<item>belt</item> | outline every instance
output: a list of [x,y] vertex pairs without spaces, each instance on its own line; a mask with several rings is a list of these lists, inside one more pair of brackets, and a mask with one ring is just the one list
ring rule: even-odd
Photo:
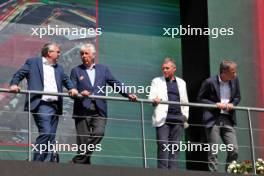
[[44,103],[54,103],[54,104],[59,102],[56,100],[47,100],[49,101],[46,100],[42,100],[39,102]]

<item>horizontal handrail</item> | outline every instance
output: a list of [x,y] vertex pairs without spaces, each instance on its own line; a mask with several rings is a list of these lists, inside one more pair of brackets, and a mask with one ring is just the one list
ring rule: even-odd
[[[254,162],[255,160],[254,143],[252,125],[250,111],[255,111],[264,112],[264,108],[249,107],[235,106],[234,105],[234,109],[247,111],[248,115],[250,133],[251,149],[252,157],[254,172],[256,175],[256,166]],[[138,99],[136,102],[141,104],[141,118],[142,136],[143,156],[144,160],[143,161],[144,168],[147,168],[147,160],[145,143],[146,139],[145,140],[144,123],[144,108],[143,104],[146,103],[153,103],[153,101],[152,100],[144,99]],[[52,92],[48,92],[32,90],[21,90],[17,93],[24,94],[30,95],[28,96],[29,106],[29,110],[30,108],[30,96],[33,94],[48,95],[57,96],[70,97],[67,92],[58,93]],[[184,103],[172,101],[161,101],[160,104],[171,104],[183,106],[197,107],[208,108],[217,108],[216,104],[191,103]],[[92,95],[88,97],[84,97],[80,94],[79,93],[76,97],[82,98],[97,99],[109,100],[122,101],[129,101],[129,99],[127,98],[120,97],[106,96]],[[31,124],[30,117],[30,111],[28,114],[28,129],[29,127],[28,136],[29,142],[27,143],[31,144],[31,133],[30,128]],[[12,93],[16,92],[12,92],[8,89],[4,88],[0,88],[0,92]],[[30,146],[28,149],[28,156],[30,162],[31,160],[31,155]]]
[[[160,104],[173,104],[177,105],[194,107],[213,108],[217,108],[217,106],[216,105],[200,103],[183,103],[172,101],[161,101]],[[62,93],[46,92],[42,91],[28,90],[22,90],[18,93],[23,94],[32,94],[51,95],[57,96],[70,97],[68,94],[64,92]],[[123,101],[129,101],[128,98],[119,97],[107,96],[89,95],[91,96],[85,98],[96,99],[110,100]],[[250,110],[251,111],[255,111],[264,112],[264,108],[255,107],[239,106],[234,106],[234,109],[238,110],[242,110],[246,111]],[[151,100],[139,98],[136,102],[141,103],[141,102],[146,103],[153,103],[153,101]],[[10,91],[9,89],[1,88],[0,87],[0,92],[15,93]],[[77,97],[84,97],[80,94],[79,93]]]

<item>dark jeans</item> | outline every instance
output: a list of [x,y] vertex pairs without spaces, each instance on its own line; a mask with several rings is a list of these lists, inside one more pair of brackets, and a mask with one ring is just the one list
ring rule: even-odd
[[[79,146],[85,143],[86,147],[90,144],[93,144],[94,148],[103,138],[106,124],[106,119],[105,117],[101,117],[97,111],[95,110],[85,110],[84,114],[78,118],[75,118],[75,124],[77,135],[77,145]],[[93,152],[93,151],[87,149],[85,153],[84,152],[79,150],[77,155],[72,159],[73,163],[86,164],[91,164],[91,156]]]
[[[33,115],[35,122],[38,128],[39,134],[40,135],[36,138],[35,147],[37,144],[37,147],[38,151],[34,151],[33,158],[34,161],[48,161],[53,162],[54,160],[54,151],[48,151],[48,143],[52,144],[56,144],[55,143],[56,132],[58,124],[58,119],[59,121],[58,115],[56,115],[57,111],[57,103],[53,102],[47,102],[41,101],[39,105],[36,110],[34,110],[32,115]],[[47,149],[43,152],[41,153],[39,152],[40,148],[40,145],[46,145]]]
[[166,124],[166,123],[160,127],[157,127],[156,129],[157,141],[158,148],[157,152],[158,164],[158,168],[165,169],[176,169],[178,168],[179,150],[174,152],[166,150],[165,147],[166,146],[170,145],[170,149],[172,148],[172,144],[180,146],[179,145],[180,141],[183,131],[183,126],[180,124]]

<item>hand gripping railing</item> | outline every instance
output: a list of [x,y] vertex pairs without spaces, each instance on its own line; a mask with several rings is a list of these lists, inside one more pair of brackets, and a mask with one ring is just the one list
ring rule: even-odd
[[[30,97],[32,94],[51,95],[67,97],[69,97],[68,93],[62,93],[46,92],[40,91],[26,90],[22,90],[18,93],[23,94],[27,94],[28,96],[28,127],[28,142],[29,146],[28,151],[28,156],[29,162],[31,159],[31,149],[30,151],[31,143],[31,124],[30,101]],[[252,124],[251,115],[250,111],[253,111],[264,112],[264,108],[247,107],[235,106],[234,109],[237,110],[247,111],[248,119],[249,122],[250,138],[251,149],[254,173],[255,175],[256,173],[256,169],[255,160],[256,162],[254,147],[254,142]],[[147,168],[147,164],[146,147],[145,140],[144,109],[144,103],[153,103],[153,101],[146,99],[139,99],[135,102],[141,104],[141,131],[142,135],[143,159],[143,164],[144,168]],[[183,106],[210,108],[217,108],[216,105],[209,104],[193,103],[183,103],[171,101],[163,101],[159,103],[162,104],[173,104]],[[102,96],[92,95],[86,98],[97,99],[111,100],[118,101],[129,101],[128,98],[118,97],[106,96]],[[0,92],[4,92],[11,93],[9,89],[0,88]],[[79,93],[78,97],[82,97]]]

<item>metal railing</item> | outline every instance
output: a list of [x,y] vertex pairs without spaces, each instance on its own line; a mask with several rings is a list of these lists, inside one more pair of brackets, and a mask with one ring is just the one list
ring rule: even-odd
[[[22,90],[18,93],[28,95],[28,147],[28,160],[31,161],[31,133],[32,135],[31,126],[31,115],[30,108],[31,110],[30,103],[30,98],[32,94],[49,95],[60,96],[65,97],[69,97],[68,93],[62,93],[46,92],[40,91],[26,90]],[[264,108],[249,107],[235,106],[234,108],[235,110],[239,110],[246,111],[247,113],[249,126],[250,136],[250,144],[254,174],[258,174],[256,172],[256,167],[255,162],[256,160],[254,146],[254,142],[253,131],[252,126],[251,111],[264,112]],[[147,168],[146,144],[145,142],[146,140],[145,134],[144,109],[144,103],[153,103],[153,101],[146,99],[138,99],[137,101],[132,103],[140,103],[141,113],[140,111],[141,117],[141,124],[142,146],[143,164],[144,168]],[[173,104],[175,105],[186,106],[204,108],[217,108],[216,105],[209,104],[195,103],[183,103],[171,101],[161,101],[160,104]],[[118,101],[130,101],[128,100],[130,99],[121,97],[103,96],[92,95],[86,98],[95,99],[111,100]],[[8,89],[0,88],[0,92],[13,93]],[[82,97],[80,94],[76,97]]]

